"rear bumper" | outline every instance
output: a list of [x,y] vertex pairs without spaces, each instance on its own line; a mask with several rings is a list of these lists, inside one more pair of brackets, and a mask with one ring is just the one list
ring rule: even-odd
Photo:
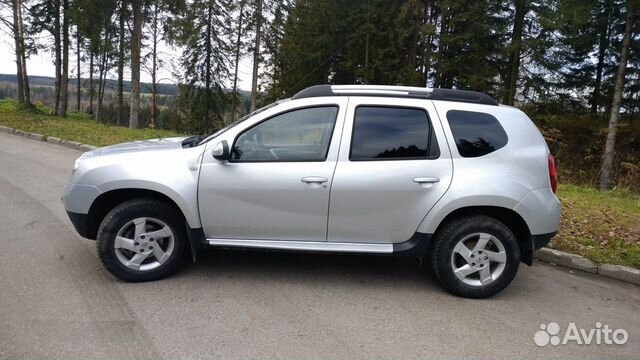
[[89,238],[89,218],[88,214],[82,214],[67,211],[68,216],[75,229],[79,235],[85,238]]
[[546,235],[556,233],[559,229],[561,209],[561,205],[557,197],[550,188],[541,188],[530,191],[513,210],[517,212],[526,222],[531,234],[539,234]]
[[543,247],[548,244],[551,240],[557,233],[558,232],[553,232],[551,233],[535,235],[532,235],[532,245],[534,250],[537,250]]

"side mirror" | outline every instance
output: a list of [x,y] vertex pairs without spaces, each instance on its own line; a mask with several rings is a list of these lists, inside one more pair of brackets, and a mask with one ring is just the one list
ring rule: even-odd
[[216,145],[215,146],[212,151],[212,155],[215,159],[223,161],[225,160],[229,160],[230,158],[229,146],[226,140],[222,140]]

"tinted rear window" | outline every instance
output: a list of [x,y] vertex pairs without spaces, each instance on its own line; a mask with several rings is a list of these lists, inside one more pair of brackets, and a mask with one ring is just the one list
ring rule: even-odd
[[432,133],[431,125],[425,111],[419,109],[407,108],[361,106],[356,109],[351,147],[350,160],[383,160],[424,159],[438,157],[439,152],[435,137]]
[[483,156],[504,147],[508,141],[507,135],[498,120],[493,116],[486,113],[455,110],[451,110],[447,112],[447,119],[456,143],[457,148],[461,156],[466,157],[476,157]]

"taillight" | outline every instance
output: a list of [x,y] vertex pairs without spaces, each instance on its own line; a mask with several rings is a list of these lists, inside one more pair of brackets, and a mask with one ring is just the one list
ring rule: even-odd
[[555,194],[557,191],[558,183],[557,179],[557,175],[555,163],[555,158],[550,153],[548,156],[548,163],[550,182],[552,190]]

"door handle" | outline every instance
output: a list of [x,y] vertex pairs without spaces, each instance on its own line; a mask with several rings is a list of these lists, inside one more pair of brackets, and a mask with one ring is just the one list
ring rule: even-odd
[[440,179],[436,177],[417,177],[413,179],[413,182],[421,184],[431,184],[436,183],[440,181]]
[[328,179],[326,177],[312,176],[307,176],[309,177],[305,177],[301,178],[301,181],[305,183],[323,183],[328,182]]

